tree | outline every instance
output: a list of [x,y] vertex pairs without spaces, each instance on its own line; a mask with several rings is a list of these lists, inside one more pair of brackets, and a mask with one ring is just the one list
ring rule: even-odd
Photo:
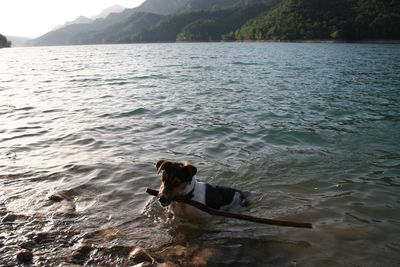
[[335,40],[335,41],[341,39],[343,34],[342,30],[337,30],[333,32],[329,35]]
[[11,41],[7,40],[7,39],[4,35],[0,34],[0,48],[11,47]]
[[191,23],[184,27],[181,33],[177,37],[177,41],[215,41],[220,39],[219,24],[214,20],[206,19],[204,20],[198,20]]
[[237,40],[259,40],[261,31],[263,39],[276,40],[305,40],[326,39],[343,40],[400,39],[400,1],[396,0],[331,0],[327,1],[315,0],[284,0],[279,6],[263,15],[249,21],[234,33]]

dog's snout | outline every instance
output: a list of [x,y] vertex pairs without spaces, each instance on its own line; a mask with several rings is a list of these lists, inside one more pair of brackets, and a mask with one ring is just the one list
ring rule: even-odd
[[159,201],[162,206],[166,206],[169,205],[170,201],[168,197],[164,195],[162,195],[159,197]]

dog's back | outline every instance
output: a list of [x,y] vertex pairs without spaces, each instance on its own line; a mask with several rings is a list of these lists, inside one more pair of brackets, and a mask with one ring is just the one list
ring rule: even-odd
[[242,206],[240,207],[248,206],[247,198],[245,194],[239,190],[227,187],[219,186],[214,186],[206,183],[205,198],[205,204],[209,207],[216,209],[227,210],[235,207],[236,206]]

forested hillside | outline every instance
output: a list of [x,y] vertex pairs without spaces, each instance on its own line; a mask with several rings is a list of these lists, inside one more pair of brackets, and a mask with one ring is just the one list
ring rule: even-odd
[[87,32],[81,33],[76,36],[81,44],[100,44],[123,43],[130,43],[135,35],[150,27],[154,25],[161,20],[163,16],[155,14],[149,13],[135,13],[126,20],[120,23],[115,24],[103,30]]
[[223,35],[237,29],[247,21],[269,10],[277,4],[280,0],[272,0],[270,1],[260,1],[264,3],[250,5],[244,4],[239,4],[232,8],[212,10],[205,10],[186,12],[171,15],[163,19],[156,25],[136,35],[132,41],[135,42],[164,42],[187,41],[220,41]]
[[313,40],[317,39],[356,40],[387,39],[400,39],[400,1],[390,0],[332,0],[328,1],[312,0],[286,0],[280,6],[268,13],[249,22],[244,26],[229,36],[237,40]]
[[112,14],[105,19],[100,19],[88,24],[74,24],[46,34],[32,42],[33,45],[54,45],[153,42],[232,41],[255,40],[335,40],[346,41],[369,40],[400,40],[400,0],[331,0],[327,1],[317,0],[147,0],[140,6],[134,9],[127,9],[117,14]]
[[[274,1],[238,0],[203,0],[192,0],[186,7],[190,6],[193,10],[170,15],[160,21],[160,23],[135,35],[131,42],[160,42],[191,41],[278,40],[342,40],[346,41],[363,40],[400,40],[400,1],[390,0],[332,0],[328,1],[314,0],[278,0]],[[203,8],[209,8],[207,10],[196,11]]]
[[75,24],[69,25],[47,33],[29,42],[30,45],[38,46],[49,45],[65,45],[88,44],[87,40],[98,33],[103,31],[107,31],[108,28],[123,22],[130,18],[133,13],[133,9],[126,9],[119,13],[113,13],[108,16],[104,19],[96,19],[93,23]]
[[8,40],[7,39],[4,35],[0,34],[0,48],[11,47],[11,42]]

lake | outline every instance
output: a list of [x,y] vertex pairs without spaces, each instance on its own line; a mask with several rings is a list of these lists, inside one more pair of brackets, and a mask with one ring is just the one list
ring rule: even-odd
[[[355,44],[248,43],[190,43],[184,44],[147,44],[0,49],[0,222],[0,262],[10,266],[16,263],[15,255],[23,248],[33,252],[33,264],[56,265],[80,264],[108,266],[128,264],[127,256],[133,248],[142,247],[159,261],[169,261],[186,266],[397,266],[400,261],[400,45]],[[253,202],[243,213],[260,217],[313,223],[313,229],[276,227],[229,219],[218,219],[203,226],[169,219],[161,206],[145,192],[147,187],[158,188],[160,181],[154,165],[160,159],[190,162],[198,168],[197,179],[219,185],[230,186],[255,193]]]

